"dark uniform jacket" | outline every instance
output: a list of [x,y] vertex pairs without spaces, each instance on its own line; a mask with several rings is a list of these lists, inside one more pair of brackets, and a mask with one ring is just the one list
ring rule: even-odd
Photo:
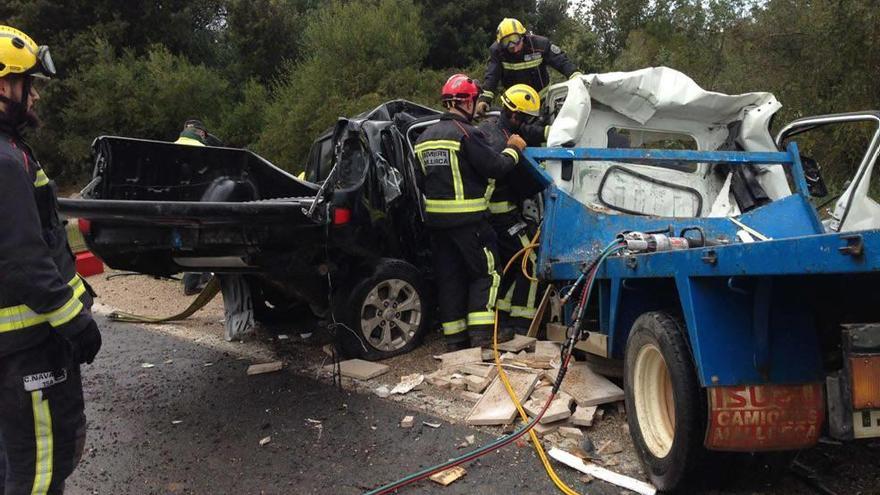
[[416,143],[414,149],[425,175],[424,192],[426,199],[426,225],[435,228],[447,228],[477,222],[485,218],[488,205],[489,186],[492,179],[502,177],[514,167],[520,158],[518,152],[506,146],[499,152],[489,146],[482,132],[462,117],[451,113],[444,113],[439,122],[425,130]]
[[29,149],[14,131],[0,129],[0,230],[0,358],[43,343],[54,331],[70,339],[84,329],[92,320],[90,312],[92,298],[84,282],[76,273],[74,256],[69,247],[64,226],[58,217],[55,187]]
[[498,42],[493,43],[490,48],[490,57],[487,68],[481,98],[488,102],[492,101],[496,95],[496,91],[500,83],[505,89],[517,84],[527,84],[539,92],[550,84],[550,79],[547,66],[553,67],[567,78],[571,77],[577,70],[575,66],[560,48],[545,37],[534,35],[524,35],[523,40],[523,49],[518,53],[512,54]]
[[[546,131],[550,128],[542,124],[521,124],[515,127],[503,113],[497,117],[489,117],[479,124],[479,129],[483,132],[492,148],[496,150],[502,150],[506,145],[507,139],[513,134],[518,134],[525,140],[528,146],[541,146],[546,138]],[[489,209],[492,214],[501,214],[510,212],[518,209],[520,201],[533,193],[531,185],[534,181],[528,174],[526,170],[516,169],[502,178],[496,180],[494,190],[490,199]]]

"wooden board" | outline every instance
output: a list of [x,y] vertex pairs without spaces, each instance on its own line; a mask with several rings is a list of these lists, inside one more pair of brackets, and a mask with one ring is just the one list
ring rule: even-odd
[[538,332],[543,319],[544,314],[549,305],[550,296],[553,290],[553,285],[548,285],[536,311],[536,314],[531,323],[527,333],[527,337],[537,337]]
[[[343,376],[363,380],[368,380],[385,373],[391,369],[388,365],[375,363],[359,359],[353,359],[339,362],[340,372]],[[334,367],[333,365],[324,366],[324,370],[333,371]]]
[[[624,400],[624,391],[612,382],[590,370],[586,363],[572,363],[562,383],[561,389],[573,397],[577,403],[579,407],[598,405]],[[554,379],[556,375],[555,369],[551,374]]]
[[441,355],[439,357],[441,361],[441,368],[450,368],[472,363],[481,363],[483,360],[482,353],[482,349],[478,347],[467,349],[465,349]]
[[460,466],[455,466],[455,467],[436,473],[430,476],[429,479],[443,486],[446,486],[466,475],[466,470]]
[[275,361],[275,362],[255,364],[249,366],[246,371],[247,375],[254,375],[273,372],[279,371],[282,369],[283,365],[282,361]]
[[532,337],[528,337],[518,334],[511,340],[503,343],[499,343],[497,347],[499,351],[510,352],[516,353],[534,345],[537,339]]
[[[470,425],[503,425],[512,423],[518,414],[516,408],[499,376],[495,378],[481,398],[474,406],[466,418],[466,423]],[[537,374],[513,372],[507,372],[511,386],[521,401],[527,400],[539,378]]]

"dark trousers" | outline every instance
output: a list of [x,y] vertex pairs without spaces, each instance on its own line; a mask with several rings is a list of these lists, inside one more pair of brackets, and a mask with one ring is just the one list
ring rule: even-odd
[[[512,327],[519,333],[525,333],[535,315],[539,288],[538,282],[530,280],[522,273],[520,256],[502,277],[497,304],[502,327]],[[536,231],[536,226],[522,219],[518,209],[508,213],[492,215],[490,222],[496,233],[499,251],[499,272],[503,272],[504,268],[513,256],[529,244]],[[527,268],[530,274],[535,274],[536,254],[532,252],[527,263]]]
[[486,220],[477,223],[446,229],[434,229],[430,231],[432,254],[438,289],[440,319],[447,342],[460,342],[477,335],[489,336],[494,329],[495,317],[494,309],[500,282],[498,271],[495,233]]
[[78,364],[72,363],[69,345],[58,336],[52,336],[40,345],[0,359],[0,495],[45,494],[63,494],[65,479],[73,472],[81,457],[84,444],[86,427],[80,370]]

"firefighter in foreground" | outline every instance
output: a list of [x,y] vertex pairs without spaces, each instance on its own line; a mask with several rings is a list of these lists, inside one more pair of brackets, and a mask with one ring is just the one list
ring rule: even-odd
[[495,92],[500,84],[503,88],[509,88],[517,84],[525,84],[540,92],[551,83],[547,68],[548,64],[569,79],[582,75],[560,48],[545,37],[527,33],[525,26],[518,19],[506,18],[499,23],[496,33],[496,42],[490,46],[490,56],[486,71],[486,79],[477,109],[478,114],[485,113],[496,96]]
[[[528,173],[523,169],[518,169],[497,180],[489,203],[490,223],[496,232],[502,269],[516,253],[529,244],[536,232],[538,219],[524,216],[521,207],[523,200],[535,195],[540,189],[529,190],[528,185],[535,182],[523,174]],[[529,146],[540,146],[545,141],[548,127],[539,120],[540,99],[536,90],[524,84],[517,84],[507,89],[501,97],[502,109],[499,117],[491,117],[483,121],[479,127],[484,133],[493,149],[501,150],[511,135],[519,134]],[[500,325],[506,334],[517,333],[525,335],[535,314],[539,282],[526,278],[518,264],[514,265],[502,279],[497,304],[501,318]],[[530,272],[535,273],[536,254],[532,252],[529,257]]]
[[[430,233],[433,259],[438,288],[440,318],[447,346],[452,350],[474,346],[490,345],[495,322],[495,307],[500,281],[495,234],[487,220],[489,188],[492,179],[502,177],[515,167],[526,144],[518,135],[511,135],[502,152],[491,149],[482,133],[471,124],[480,92],[479,84],[465,75],[457,74],[449,78],[442,89],[443,106],[447,109],[438,123],[425,130],[416,143],[415,150],[425,175],[426,223]],[[498,336],[500,341],[512,339],[511,334]]]
[[86,428],[79,364],[91,363],[101,346],[101,335],[90,313],[92,300],[91,291],[76,273],[74,257],[68,245],[64,226],[57,213],[55,187],[20,136],[24,129],[39,123],[33,108],[39,98],[33,79],[55,75],[55,69],[47,47],[38,45],[24,33],[6,26],[0,26],[0,373],[0,495],[62,494],[65,479],[73,472],[81,456]]

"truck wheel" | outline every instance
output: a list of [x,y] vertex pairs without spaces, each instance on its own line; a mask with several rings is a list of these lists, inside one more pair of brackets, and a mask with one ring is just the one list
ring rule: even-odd
[[695,368],[686,339],[686,330],[680,320],[665,312],[649,312],[640,316],[633,325],[627,344],[624,369],[625,399],[631,436],[652,483],[661,491],[670,492],[681,490],[692,481],[690,477],[706,452],[703,445],[706,423],[706,397],[699,385]]
[[342,306],[335,304],[338,310],[334,312],[348,328],[337,326],[336,333],[342,352],[349,356],[356,356],[369,360],[380,360],[408,352],[420,343],[429,325],[427,317],[431,309],[426,299],[427,291],[420,272],[412,265],[404,261],[385,259],[378,262],[371,274],[359,281],[346,297],[340,298],[346,303]]

